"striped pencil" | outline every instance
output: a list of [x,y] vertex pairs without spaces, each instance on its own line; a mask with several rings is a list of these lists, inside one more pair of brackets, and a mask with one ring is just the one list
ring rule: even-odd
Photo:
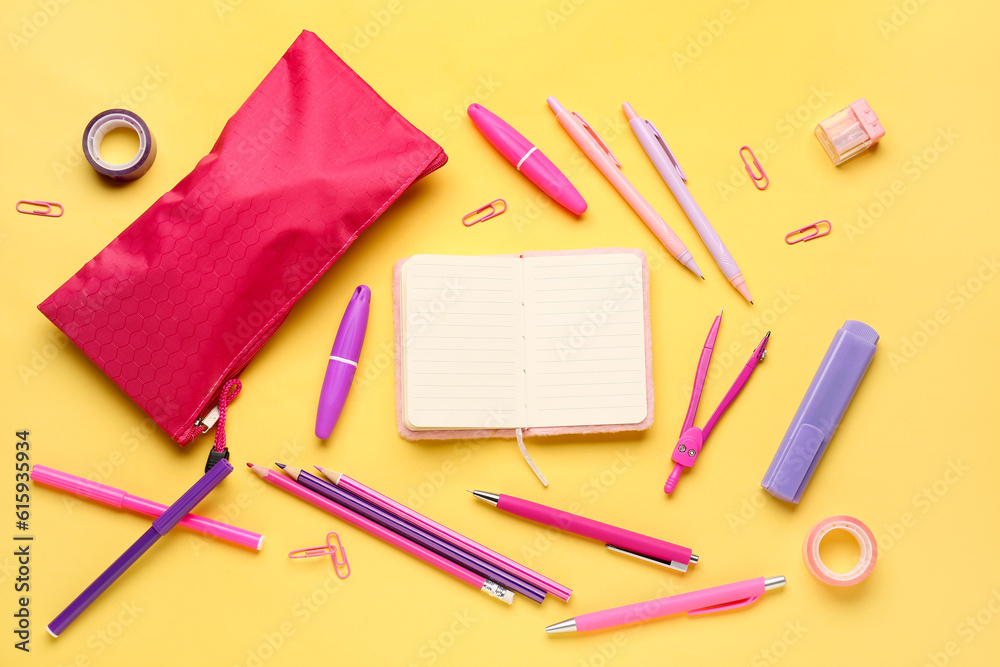
[[502,586],[465,568],[358,514],[316,493],[280,474],[264,467],[248,463],[247,466],[267,482],[325,511],[427,563],[486,593],[509,604],[513,603],[515,594]]
[[278,463],[279,467],[296,482],[340,505],[399,534],[424,547],[506,587],[540,604],[546,595],[545,591],[514,576],[486,562],[481,559],[434,536],[420,528],[402,520],[387,512],[299,468]]
[[444,526],[353,479],[348,476],[316,465],[317,470],[335,485],[359,497],[396,516],[417,526],[459,548],[476,555],[507,572],[533,584],[564,601],[569,601],[572,590]]

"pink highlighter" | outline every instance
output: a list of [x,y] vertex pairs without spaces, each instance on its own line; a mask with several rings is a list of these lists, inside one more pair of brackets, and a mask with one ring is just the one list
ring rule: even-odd
[[341,413],[355,375],[368,323],[371,293],[369,287],[362,285],[356,288],[348,305],[338,330],[329,359],[328,365],[321,391],[318,407],[315,434],[321,440],[329,437]]
[[541,151],[516,130],[503,120],[479,104],[472,104],[467,108],[469,117],[486,139],[500,152],[502,156],[530,181],[556,202],[576,215],[581,215],[587,208],[586,202],[568,179]]

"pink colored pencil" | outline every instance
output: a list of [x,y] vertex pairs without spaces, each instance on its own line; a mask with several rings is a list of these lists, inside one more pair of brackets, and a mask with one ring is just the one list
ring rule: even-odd
[[499,585],[477,574],[346,508],[306,488],[276,471],[250,463],[246,463],[252,470],[266,481],[316,506],[386,542],[482,591],[511,605],[515,594]]
[[466,537],[446,527],[343,474],[317,466],[319,472],[337,486],[393,514],[399,518],[412,523],[455,546],[476,555],[497,567],[540,588],[565,601],[569,600],[572,590]]

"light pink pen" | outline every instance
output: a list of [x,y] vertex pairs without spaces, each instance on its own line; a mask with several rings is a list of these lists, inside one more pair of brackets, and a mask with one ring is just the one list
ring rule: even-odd
[[559,122],[581,149],[610,182],[670,253],[674,257],[696,275],[704,279],[703,274],[686,246],[669,226],[622,173],[621,164],[590,124],[576,112],[569,112],[553,97],[549,97],[547,101]]
[[767,591],[784,586],[787,582],[784,576],[766,578],[762,577],[657,599],[581,615],[546,627],[546,633],[584,632],[603,629],[647,621],[674,614],[685,613],[693,615],[732,610],[750,605],[755,602]]
[[[157,518],[167,509],[166,505],[135,496],[110,486],[36,464],[31,471],[31,481],[56,488],[115,507]],[[177,525],[243,546],[258,550],[262,548],[265,536],[194,514],[187,514]]]
[[317,470],[335,485],[353,494],[402,519],[420,527],[435,536],[459,548],[476,555],[495,566],[532,584],[565,601],[570,599],[572,590],[476,542],[446,527],[343,474],[317,466]]

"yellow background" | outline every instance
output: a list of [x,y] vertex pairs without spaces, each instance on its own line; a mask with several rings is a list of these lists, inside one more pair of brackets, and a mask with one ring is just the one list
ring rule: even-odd
[[[996,404],[998,306],[996,192],[999,93],[996,3],[893,1],[818,3],[713,0],[695,3],[527,2],[282,2],[209,0],[169,3],[12,0],[4,4],[0,53],[2,159],[0,243],[2,346],[0,489],[0,662],[6,665],[79,665],[518,664],[983,665],[1000,650]],[[373,225],[304,299],[246,372],[227,432],[237,470],[199,511],[268,535],[260,554],[177,530],[137,564],[56,641],[43,627],[148,525],[148,521],[45,488],[32,488],[31,654],[13,649],[13,432],[30,428],[31,460],[80,475],[99,473],[114,487],[170,503],[201,474],[210,437],[181,451],[74,346],[60,347],[37,305],[206,155],[222,127],[303,28],[313,30],[410,121],[443,144],[451,162],[418,184]],[[542,489],[509,441],[411,443],[398,438],[393,417],[391,264],[413,253],[496,253],[615,245],[640,248],[650,255],[656,418],[653,429],[636,436],[570,437],[527,443],[552,486]],[[277,460],[339,469],[574,588],[572,602],[518,600],[512,609],[261,482],[242,465]],[[874,362],[800,506],[784,504],[765,495],[758,485],[834,332],[847,319],[865,320],[882,335]],[[476,503],[467,487],[507,493],[563,507],[692,546],[703,560],[685,576],[607,552],[595,542],[549,532]],[[781,575],[789,585],[739,612],[579,636],[546,636],[543,627],[576,614],[752,577]],[[702,462],[668,499],[661,490],[705,333],[721,307],[726,312],[697,424],[704,424],[764,331],[773,330],[768,357],[710,439]],[[739,262],[757,302],[752,308],[728,285],[625,123],[619,104],[627,100],[662,129],[690,178],[690,188]],[[692,250],[708,280],[700,282],[673,260],[562,130],[544,103],[549,94],[584,115],[606,138],[629,176]],[[145,118],[160,145],[156,163],[142,180],[120,187],[104,182],[79,156],[81,131],[95,112],[126,105]],[[324,361],[352,288],[369,284],[374,303],[357,383],[333,437],[324,444],[312,435]],[[829,588],[807,574],[800,554],[802,538],[817,520],[847,513],[867,521],[882,545],[874,575],[854,589]],[[485,143],[463,112],[478,101],[514,124],[570,176],[591,206],[578,220],[548,201]],[[880,147],[839,168],[833,167],[812,134],[816,122],[866,96],[888,131]],[[290,561],[287,551],[320,543],[328,530],[340,531],[354,571],[342,586],[322,560]],[[747,182],[737,151],[746,142],[761,156],[772,185],[761,193]],[[461,215],[498,196],[508,200],[506,215],[467,230]],[[834,223],[829,237],[788,247],[783,234],[825,217]],[[58,200],[67,214],[55,219],[15,214],[16,199]]]

